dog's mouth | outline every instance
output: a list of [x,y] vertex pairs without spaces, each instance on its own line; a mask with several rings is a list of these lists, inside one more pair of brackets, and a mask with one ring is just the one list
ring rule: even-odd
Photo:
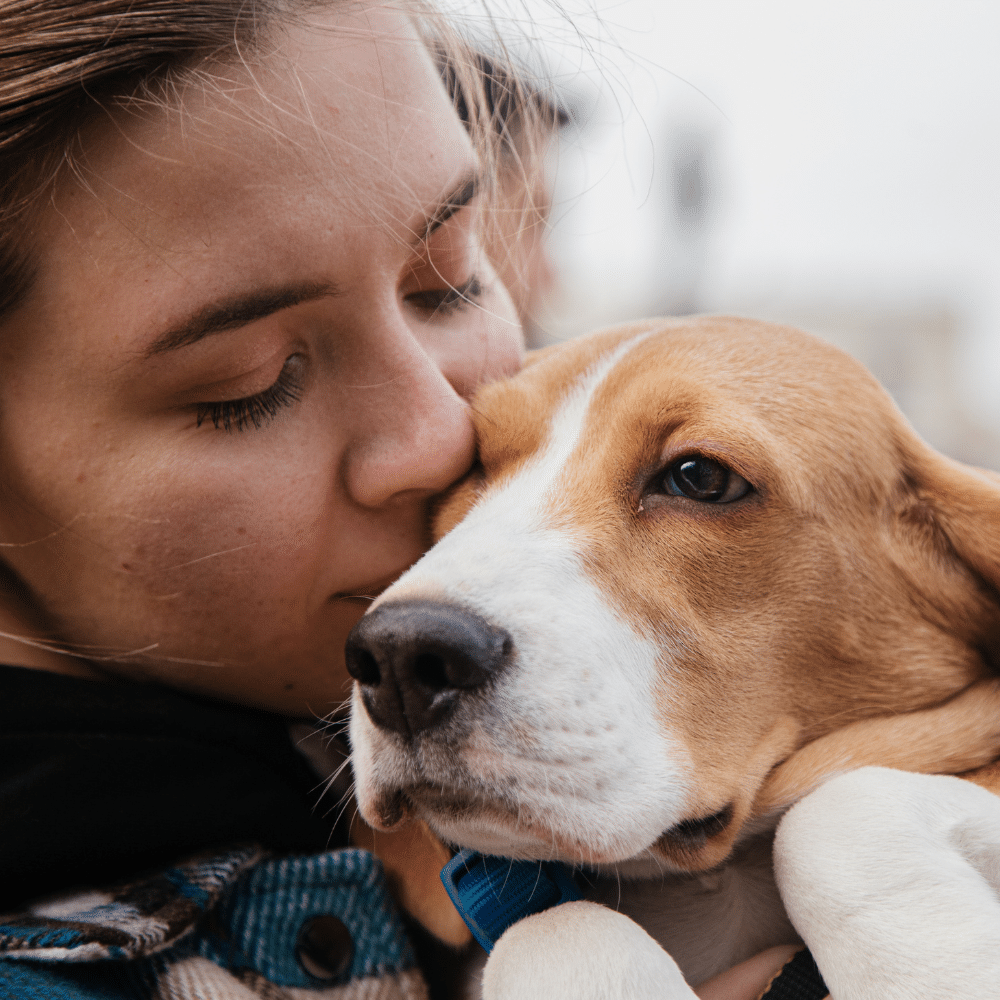
[[523,860],[557,860],[572,864],[594,865],[613,864],[620,860],[586,839],[552,825],[547,819],[535,816],[525,804],[491,797],[483,797],[427,785],[418,785],[383,796],[375,806],[384,828],[418,817],[425,821],[442,840],[458,848],[471,848],[486,854]]
[[684,820],[665,831],[661,838],[691,849],[699,849],[711,838],[725,831],[732,822],[734,815],[734,808],[731,803],[716,812],[701,818]]
[[[567,835],[542,818],[532,816],[522,803],[428,784],[416,785],[384,795],[377,804],[377,813],[383,827],[391,827],[417,816],[424,820],[446,841],[457,847],[471,847],[484,853],[530,860],[561,860],[569,863],[599,866],[614,865],[630,859],[608,855],[586,839]],[[669,863],[669,867],[681,871],[701,870],[718,863],[720,851],[727,853],[735,835],[736,808],[731,803],[708,815],[683,820],[666,829],[642,854],[652,853]]]
[[494,799],[426,783],[419,783],[391,790],[383,790],[369,805],[370,821],[382,829],[389,830],[418,815],[430,823],[438,825],[445,823],[451,824],[476,823],[486,814],[496,817],[505,817],[512,823],[517,815],[517,806],[499,802]]
[[476,820],[485,812],[495,815],[516,816],[516,806],[512,809],[510,804],[492,798],[488,799],[450,789],[436,788],[428,784],[406,789],[405,796],[419,811],[433,814],[436,818],[458,822]]
[[683,861],[698,864],[706,851],[715,842],[722,840],[731,841],[731,830],[735,816],[734,804],[730,803],[721,809],[704,817],[683,820],[664,832],[654,846],[676,862]]
[[[441,759],[410,754],[387,783],[371,782],[363,811],[373,824],[386,830],[416,816],[425,821],[442,840],[459,847],[470,848],[489,854],[532,860],[559,860],[574,864],[603,867],[636,862],[679,873],[704,871],[723,863],[744,836],[759,832],[754,824],[753,802],[761,780],[758,773],[705,794],[684,785],[664,795],[657,814],[630,811],[613,797],[582,795],[578,783],[563,780],[559,771],[539,784],[532,772],[518,770],[496,749],[488,758],[493,770],[484,773],[483,760],[458,758],[454,741],[441,750]],[[766,746],[760,771],[771,765],[774,750]]]

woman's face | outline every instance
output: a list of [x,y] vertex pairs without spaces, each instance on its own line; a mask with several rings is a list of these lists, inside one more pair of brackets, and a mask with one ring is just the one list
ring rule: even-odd
[[476,156],[429,59],[405,18],[375,6],[296,26],[259,60],[218,67],[209,78],[189,78],[172,106],[117,112],[86,134],[82,172],[63,182],[32,236],[40,264],[32,294],[0,330],[0,534],[4,555],[57,635],[82,656],[111,657],[114,671],[296,714],[327,713],[347,694],[342,644],[370,597],[398,575],[427,547],[427,501],[465,472],[474,456],[466,402],[479,384],[516,371],[521,357],[520,334],[508,297],[481,253],[477,231]]

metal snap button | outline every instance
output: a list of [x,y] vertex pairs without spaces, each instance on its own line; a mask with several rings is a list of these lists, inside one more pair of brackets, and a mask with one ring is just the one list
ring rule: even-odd
[[336,916],[327,914],[314,917],[303,924],[299,933],[296,946],[296,956],[300,965],[307,974],[318,980],[331,980],[341,978],[351,966],[354,953],[354,943],[348,927]]

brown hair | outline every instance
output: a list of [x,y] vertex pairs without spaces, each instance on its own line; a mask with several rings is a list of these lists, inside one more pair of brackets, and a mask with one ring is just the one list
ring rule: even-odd
[[0,0],[0,21],[3,33],[0,56],[0,314],[12,308],[27,290],[33,270],[19,231],[70,155],[80,126],[95,113],[104,99],[127,92],[182,65],[255,40],[274,15],[277,4],[270,0],[149,0],[139,3],[129,0]]
[[[37,210],[60,172],[71,163],[79,131],[106,103],[128,97],[175,72],[233,51],[253,49],[276,26],[309,7],[331,6],[335,0],[0,0],[0,317],[15,307],[30,287],[34,270],[26,239],[32,213]],[[438,19],[428,26],[431,44],[462,119],[473,134],[489,168],[511,170],[511,156],[526,158],[533,146],[534,125],[544,123],[550,129],[557,120],[555,106],[521,83],[518,74],[470,50]],[[413,0],[413,12],[433,17],[424,0]]]

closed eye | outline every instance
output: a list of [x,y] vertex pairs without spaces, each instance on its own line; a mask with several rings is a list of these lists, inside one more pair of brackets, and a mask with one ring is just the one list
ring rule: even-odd
[[474,275],[458,286],[448,286],[444,288],[423,290],[413,292],[405,296],[405,301],[416,307],[433,315],[449,314],[478,303],[484,293],[484,288],[479,277]]
[[235,399],[197,403],[196,426],[200,427],[206,421],[211,421],[215,428],[227,431],[243,431],[251,427],[258,429],[272,421],[281,409],[292,405],[301,398],[302,384],[302,365],[304,360],[300,354],[293,354],[285,362],[276,380],[270,387],[254,395]]

